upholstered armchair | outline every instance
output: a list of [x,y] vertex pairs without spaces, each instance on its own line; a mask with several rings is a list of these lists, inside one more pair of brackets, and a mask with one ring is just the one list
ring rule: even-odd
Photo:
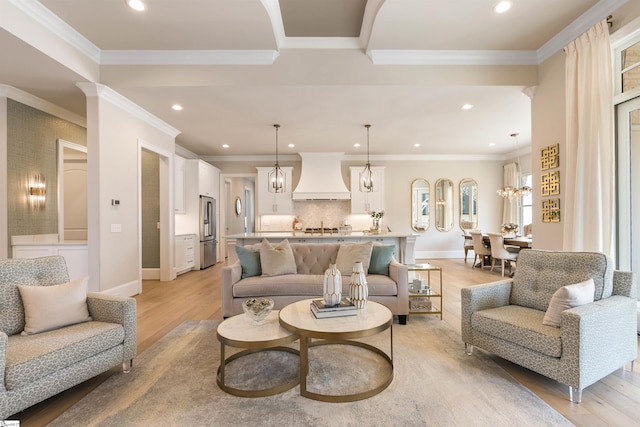
[[[461,331],[467,354],[472,356],[473,346],[478,347],[569,386],[569,397],[572,402],[580,403],[583,389],[625,365],[633,371],[633,361],[637,358],[636,310],[637,290],[634,274],[630,272],[615,271],[611,259],[604,254],[579,252],[554,252],[524,249],[520,253],[514,278],[461,289]],[[558,312],[560,327],[542,324],[552,299],[558,288],[589,281],[593,279],[594,301]],[[558,301],[555,297],[552,306]]]

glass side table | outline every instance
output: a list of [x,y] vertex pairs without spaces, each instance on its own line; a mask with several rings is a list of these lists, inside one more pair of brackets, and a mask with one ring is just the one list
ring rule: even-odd
[[[422,279],[419,273],[415,275],[417,280],[409,283],[409,293],[410,315],[417,314],[432,314],[439,315],[442,321],[443,309],[442,268],[435,265],[427,263],[420,263],[418,264],[407,264],[408,272],[426,272],[427,278],[426,284]],[[439,278],[437,289],[432,286],[431,277],[431,272],[438,272]]]

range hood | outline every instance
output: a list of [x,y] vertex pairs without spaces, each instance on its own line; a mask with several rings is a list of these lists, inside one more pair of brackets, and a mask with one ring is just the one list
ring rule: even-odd
[[301,176],[298,184],[292,194],[292,200],[339,200],[350,199],[350,192],[343,181],[341,167],[341,162],[344,153],[334,152],[303,152],[298,153],[302,159]]

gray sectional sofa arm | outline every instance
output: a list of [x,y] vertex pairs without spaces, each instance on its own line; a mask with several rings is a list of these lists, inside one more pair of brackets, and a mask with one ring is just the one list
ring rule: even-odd
[[[393,259],[389,265],[389,277],[393,280],[398,284],[397,296],[400,301],[404,300],[408,301],[408,270],[405,265],[400,263],[397,260]],[[409,304],[406,304],[406,311],[401,310],[396,314],[403,315],[409,315]],[[401,284],[406,284],[406,286],[402,286]]]
[[132,360],[137,354],[137,308],[135,299],[96,293],[89,293],[87,296],[87,303],[89,312],[94,321],[122,324],[125,333],[123,355],[123,362]]
[[242,272],[241,262],[237,261],[233,264],[222,268],[222,308],[223,312],[222,314],[224,318],[230,317],[238,313],[234,313],[233,306],[233,285],[241,280]]

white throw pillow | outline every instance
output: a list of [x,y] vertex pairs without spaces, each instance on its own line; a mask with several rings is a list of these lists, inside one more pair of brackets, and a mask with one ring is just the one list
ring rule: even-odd
[[18,285],[25,312],[25,327],[22,335],[34,334],[92,320],[89,314],[86,302],[88,287],[88,276],[65,284],[48,286],[30,286]]
[[292,250],[287,239],[284,240],[274,246],[265,239],[261,242],[260,253],[260,259],[262,276],[273,276],[297,273],[297,268]]
[[351,275],[353,270],[353,264],[358,261],[362,262],[365,274],[369,268],[373,244],[373,240],[368,242],[349,244],[342,244],[339,249],[336,259],[336,266],[342,275]]
[[561,327],[561,313],[568,309],[590,303],[594,301],[594,297],[595,287],[593,279],[589,279],[585,281],[575,284],[565,286],[557,290],[552,297],[548,308],[543,319],[543,325]]

